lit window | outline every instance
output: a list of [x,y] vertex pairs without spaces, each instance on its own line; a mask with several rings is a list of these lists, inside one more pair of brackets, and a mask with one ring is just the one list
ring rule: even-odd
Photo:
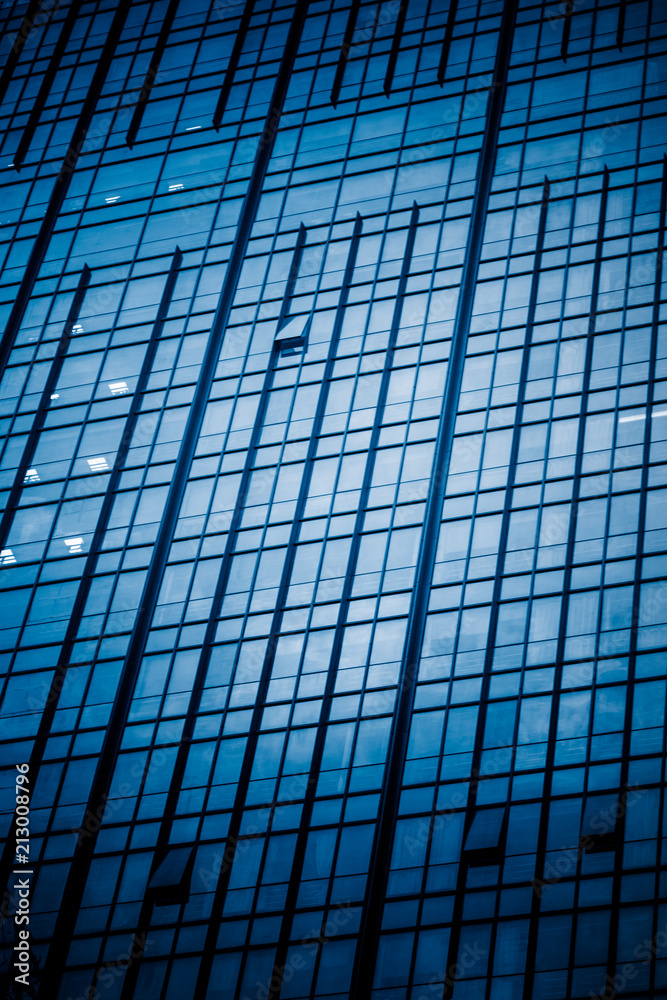
[[198,125],[194,126],[193,126],[186,128],[186,131],[192,131],[201,129],[202,126]]
[[68,547],[70,554],[82,553],[83,537],[74,537],[72,538],[64,539],[64,544]]
[[83,333],[83,327],[82,325],[77,323],[73,325],[72,329],[72,333]]
[[129,392],[129,387],[125,381],[121,381],[117,382],[109,383],[109,388],[113,396],[123,394]]
[[51,394],[50,399],[52,400],[60,398],[58,393],[53,393],[55,394]]
[[109,468],[108,462],[104,456],[99,457],[86,459],[89,465],[92,472],[99,472],[108,470]]
[[35,468],[28,469],[24,479],[24,483],[32,483],[40,481],[40,476]]
[[0,551],[0,565],[10,565],[16,563],[16,559],[11,548],[7,548]]
[[108,204],[112,204],[119,200],[120,196],[121,195],[115,195],[117,196],[106,197],[104,201]]
[[[619,423],[633,422],[647,419],[646,418],[646,414],[641,414],[637,415],[631,415],[619,417]],[[667,410],[662,411],[658,410],[653,412],[651,415],[652,419],[667,416]]]
[[183,190],[183,186],[184,187],[182,183],[176,183],[174,184],[170,184],[168,188],[169,191],[178,191]]

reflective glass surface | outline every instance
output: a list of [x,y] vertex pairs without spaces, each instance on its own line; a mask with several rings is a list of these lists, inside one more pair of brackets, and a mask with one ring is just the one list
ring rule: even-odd
[[[664,720],[667,668],[667,276],[663,268],[667,191],[667,6],[659,0],[369,0],[101,0],[0,6],[1,221],[0,717],[3,991],[18,998],[14,961],[21,866],[31,887],[27,981],[43,1000],[578,1000],[667,997],[667,883]],[[29,867],[17,861],[16,765],[29,765]]]

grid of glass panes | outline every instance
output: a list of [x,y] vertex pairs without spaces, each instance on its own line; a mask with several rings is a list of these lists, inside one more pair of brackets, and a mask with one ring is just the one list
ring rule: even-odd
[[[421,378],[420,380],[422,384],[419,387],[417,393],[418,398],[426,396],[434,400],[435,410],[432,403],[429,410],[425,404],[422,404],[421,409],[423,411],[421,415],[422,419],[429,412],[431,416],[437,415],[439,406],[438,398],[441,391],[438,387],[438,383],[442,385],[444,373],[444,369],[441,362],[439,365],[433,363],[434,359],[437,359],[443,356],[443,348],[445,357],[447,352],[446,341],[441,349],[437,350],[431,349],[430,354],[427,352],[423,361],[431,361],[430,365],[420,372]],[[386,297],[388,292],[390,295],[392,290],[392,285],[388,283],[386,287],[384,305],[379,301],[376,310],[376,315],[371,321],[371,325],[369,331],[369,345],[371,356],[369,367],[372,373],[373,366],[377,366],[378,360],[382,356],[378,354],[378,349],[383,347],[381,328],[387,324],[387,314],[391,312],[391,303]],[[429,213],[433,220],[428,230],[419,233],[418,241],[416,251],[420,258],[425,250],[432,252],[437,248],[440,235],[440,220],[441,208],[436,208],[435,212]],[[408,403],[412,395],[413,389],[410,383],[407,389],[407,397],[406,390],[401,387],[400,382],[406,380],[406,374],[411,380],[413,377],[413,373],[405,369],[405,360],[403,363],[398,365],[397,377],[393,379],[394,384],[391,389],[392,395],[390,398],[396,397],[397,402],[394,407],[401,407],[405,410],[405,403],[400,402],[404,397]],[[383,256],[387,258],[384,270],[385,271],[384,278],[391,280],[392,276],[390,265],[392,259],[397,261],[398,265],[394,266],[394,273],[400,263],[403,251],[401,244],[400,230],[397,234],[397,239],[387,240],[387,247]],[[423,294],[420,300],[410,300],[411,304],[415,310],[414,314],[415,318],[410,317],[410,326],[420,325],[417,329],[422,326],[425,313],[425,303]],[[367,256],[369,260],[377,259],[373,252],[377,253],[374,245],[379,243],[378,236],[368,240],[362,238],[361,248],[362,262]],[[326,336],[326,316],[316,313],[316,316],[311,335],[314,346],[317,335],[318,325],[321,325],[324,336]],[[174,635],[170,632],[163,631],[157,634],[155,642],[159,641],[164,646],[174,646]],[[266,354],[260,355],[259,359],[253,358],[251,352],[251,358],[254,363],[249,369],[250,372],[257,370],[261,373],[266,367]],[[451,229],[456,235],[461,243],[465,240],[465,224],[462,228],[460,223],[454,223],[454,225],[448,228],[447,233]],[[380,218],[380,224],[371,225],[373,229],[380,229],[380,234],[385,226],[389,225],[389,229],[393,228],[390,221],[388,225],[385,215],[386,209],[385,204],[381,205],[384,214]],[[427,281],[426,288],[430,283],[430,276],[429,272],[432,268],[432,261],[427,259],[418,269],[427,275]],[[188,831],[191,831],[192,821],[187,824],[183,824],[179,827],[175,825],[175,829],[179,831],[178,838],[188,837]],[[360,308],[356,306],[350,315],[350,326],[355,323],[359,323],[361,316]],[[347,346],[347,350],[340,352],[344,358],[352,350],[355,355],[359,348],[353,338]],[[367,413],[372,414],[372,408],[368,408],[368,400],[365,400],[359,391],[360,403],[355,404],[357,409],[361,408],[367,411]],[[185,808],[192,812],[192,805],[194,800],[194,796],[185,794],[183,797]],[[413,463],[425,457],[419,453],[424,449],[417,446],[412,449],[413,453],[412,458]],[[161,610],[161,618],[158,616],[158,622],[165,623],[164,613],[173,614],[174,610],[178,610],[179,616],[181,612],[180,606],[178,609],[171,609],[166,608]],[[174,575],[174,579],[178,579],[182,581],[185,577],[182,564],[175,567],[176,571]],[[242,304],[249,295],[243,291],[244,280],[242,276],[240,283],[240,295],[239,295]],[[356,441],[350,442],[357,446],[353,450],[358,453],[359,448],[364,446],[363,438],[358,435]],[[270,304],[262,305],[262,318],[266,317],[270,317]],[[196,522],[189,521],[190,533],[193,531],[201,531],[201,526]],[[231,749],[223,741],[224,761],[229,758]],[[319,265],[317,247],[314,247],[310,252],[313,256],[315,265]],[[242,694],[246,699],[252,695],[252,687],[244,692],[240,689],[237,697]],[[228,334],[228,338],[232,345],[232,351],[236,342],[234,339],[234,331],[230,330]],[[173,711],[176,702],[172,699],[166,703],[167,711]],[[368,389],[373,385],[373,376],[366,376],[363,382],[367,383]],[[183,520],[184,522],[183,530],[187,533],[188,523],[187,518],[191,518],[192,514],[186,514]],[[412,181],[420,187],[423,185],[424,181],[419,175]],[[245,439],[239,435],[238,442],[242,448],[247,445],[247,436]],[[431,332],[431,338],[443,339],[439,336],[437,326]],[[267,297],[265,293],[261,297],[253,290],[251,301],[256,297],[262,301]],[[414,537],[414,531],[407,533],[411,535],[409,542],[409,547],[414,547],[415,538]],[[157,663],[157,659],[153,660],[148,661],[146,669],[148,674],[149,667],[155,667]],[[179,682],[174,675],[174,684],[182,683],[187,691],[188,680],[186,679]],[[450,206],[450,216],[455,219],[456,217],[456,205]],[[198,774],[195,768],[196,780],[200,783],[203,773],[200,766]],[[390,128],[394,129],[403,127],[399,124],[395,124],[390,117],[389,122]],[[252,533],[254,537],[250,542],[251,545],[257,545],[257,533],[255,529]],[[409,334],[405,337],[407,344],[415,340],[415,335],[413,332],[411,337]],[[218,517],[213,519],[219,531],[220,524],[225,522]],[[212,408],[212,419],[214,414],[219,419],[220,407],[217,407],[214,411]],[[214,488],[212,483],[206,483],[209,492],[207,496],[210,496]],[[256,270],[256,264],[251,260],[248,272],[252,275],[251,267]],[[315,641],[326,642],[326,636],[320,633],[319,638]],[[451,246],[455,248],[457,244],[457,238],[448,241]],[[422,278],[419,283],[415,283],[415,289],[424,286],[424,282]],[[318,483],[320,476],[319,466],[316,471],[315,482]],[[138,735],[139,731],[136,726],[131,727],[131,733]],[[191,665],[189,670],[192,670],[195,657],[191,656],[187,658],[189,659]],[[262,225],[261,220],[257,231],[266,230],[266,224]],[[313,269],[313,261],[309,261],[307,257],[305,264]],[[202,455],[205,455],[208,449],[203,445],[200,450]],[[167,599],[164,604],[174,603],[168,599],[168,592],[165,588],[165,595]],[[347,125],[347,131],[349,136],[352,120],[350,119]],[[220,397],[221,395],[217,387],[212,395]],[[400,566],[401,559],[403,558],[400,552],[393,558],[398,558]],[[334,391],[339,388],[338,380],[336,380],[333,386]],[[194,489],[192,493],[194,503],[201,502],[195,499],[196,494]],[[312,138],[308,137],[311,144],[318,137],[313,134]],[[217,831],[224,828],[223,824],[217,823]],[[216,439],[214,447],[219,448],[221,442]],[[396,449],[394,448],[391,458],[395,460],[396,456]],[[364,456],[358,454],[355,460],[359,465],[359,459]],[[359,141],[363,143],[363,132],[360,128],[361,137]],[[299,282],[295,289],[295,296],[299,291]],[[334,594],[330,592],[328,598],[329,603]],[[289,381],[286,382],[283,380],[280,385],[289,385]],[[340,417],[330,423],[340,423]],[[216,419],[216,431],[220,429],[218,421]],[[349,376],[346,382],[345,387],[351,383]],[[400,636],[400,620],[398,623],[399,629],[396,636]],[[408,186],[411,179],[408,175],[408,185],[404,181],[404,186]],[[362,278],[362,284],[368,285],[368,276],[364,283]],[[349,362],[344,366],[340,366],[344,371],[344,367],[349,368]],[[333,412],[332,416],[335,416],[336,408],[332,406]],[[358,426],[363,427],[364,422],[363,418]],[[180,552],[184,551],[183,546],[181,549],[176,551],[180,556]],[[405,118],[405,109],[402,112],[403,121]],[[408,579],[403,584],[404,587],[409,584]],[[362,382],[361,390],[367,389]],[[218,492],[221,497],[224,493],[220,489]],[[219,514],[219,511],[212,510],[213,514]],[[269,562],[268,572],[271,573],[271,566]],[[220,672],[216,662],[216,673]],[[331,466],[331,461],[327,460],[327,465]],[[303,278],[308,279],[307,271]],[[350,372],[354,377],[354,368]],[[299,566],[296,572],[302,572]],[[150,785],[146,790],[147,794],[150,790]],[[350,211],[349,208],[345,214],[349,215]],[[455,275],[449,280],[456,280]],[[258,380],[256,376],[254,380],[257,384]],[[334,441],[331,443],[336,447],[336,442]],[[414,442],[418,441],[419,433]],[[469,142],[466,147],[466,152],[469,147]],[[348,193],[347,197],[349,203],[350,197]],[[411,203],[412,199],[411,197],[407,204]],[[210,565],[213,560],[207,560]],[[214,722],[211,718],[209,725]],[[370,270],[366,264],[366,271]],[[429,388],[429,381],[433,384]],[[423,486],[421,490],[421,495],[423,495]],[[182,657],[180,661],[182,664],[184,661]],[[165,772],[163,778],[168,777]],[[240,398],[243,402],[243,393]],[[331,609],[329,609],[329,617],[331,614]],[[219,725],[219,720],[216,720],[218,727]],[[405,171],[409,176],[410,171]],[[337,245],[333,242],[334,249]],[[463,163],[459,166],[463,169]],[[463,182],[469,186],[469,182]],[[192,759],[196,759],[194,753]],[[336,182],[336,189],[338,186],[338,182]],[[211,585],[211,581],[209,581],[209,588]],[[337,531],[340,533],[340,526]],[[403,246],[404,244],[404,234],[403,236]],[[241,314],[245,320],[245,315]],[[344,330],[344,335],[348,332]],[[199,468],[204,468],[200,464]],[[229,633],[231,637],[234,633]],[[430,218],[427,214],[426,219]],[[243,424],[238,425],[242,428]],[[353,163],[353,169],[356,163]],[[320,220],[311,220],[315,222]],[[281,390],[284,396],[284,390]],[[416,412],[419,413],[419,407]],[[354,496],[351,501],[354,502]],[[151,672],[154,674],[154,668]],[[199,489],[201,495],[201,487]],[[409,516],[407,524],[410,520]],[[205,554],[209,554],[204,550]],[[187,674],[183,676],[187,678]],[[206,748],[202,747],[202,751]],[[389,184],[390,191],[391,193],[391,188]],[[442,197],[439,191],[440,198]],[[385,315],[382,315],[383,310]],[[431,434],[434,432],[431,429]],[[278,556],[281,554],[278,551]],[[186,631],[185,635],[189,634]],[[164,661],[164,656],[161,657]],[[467,193],[463,191],[460,193]],[[257,582],[255,586],[257,589]],[[257,655],[255,650],[255,657]],[[347,657],[347,650],[345,654]],[[144,733],[146,733],[145,726]],[[219,838],[219,831],[217,835]],[[397,134],[400,136],[400,132]],[[307,219],[306,221],[312,221]],[[255,388],[259,387],[256,385]]]
[[[154,908],[145,927],[153,940],[139,971],[138,996],[182,996],[192,988],[213,906],[223,906],[211,996],[245,996],[273,977],[277,942],[289,936],[283,997],[346,995],[368,868],[445,377],[501,4],[459,5],[443,94],[434,82],[447,4],[409,4],[388,110],[378,106],[397,15],[363,4],[335,115],[328,98],[349,8],[311,3],[167,564],[68,963],[63,997],[88,988],[94,969],[127,951],[157,846],[197,843],[190,901]],[[562,16],[532,4],[519,4],[508,90],[479,272],[378,959],[376,997],[418,997],[458,960],[469,996],[522,995],[521,970],[532,933],[538,942],[533,988],[573,997],[603,989],[612,897],[625,904],[617,932],[632,961],[634,943],[656,935],[651,844],[628,807],[622,884],[609,852],[572,859],[591,792],[610,810],[625,779],[659,829],[664,340],[652,356],[651,329],[662,171],[659,85],[651,74],[646,27],[660,52],[664,25],[657,4],[632,4],[625,10],[624,50],[615,48],[619,5],[597,4],[572,16],[566,67],[560,59]],[[121,145],[128,120],[114,122],[98,167],[80,162],[63,230],[72,237],[54,237],[40,298],[24,321],[22,345],[58,339],[83,263],[94,269],[52,408],[66,430],[45,430],[3,565],[26,584],[23,627],[7,693],[37,721],[174,247],[174,232],[185,255],[65,681],[37,793],[47,835],[35,905],[53,915],[79,824],[165,500],[257,143],[242,138],[262,128],[289,8],[257,4],[222,125],[225,143],[198,144],[193,172],[192,135],[216,103],[221,43],[231,50],[235,22],[191,5],[177,20],[132,155]],[[489,806],[489,820],[509,799],[503,866],[469,866],[457,953],[449,944],[494,580],[500,574],[501,591],[483,728],[477,806]],[[306,355],[280,357],[271,348],[299,225],[306,225],[306,248],[289,304],[290,315],[313,313]],[[215,893],[245,747],[253,726],[256,746],[224,899]],[[527,380],[519,385],[543,174],[551,183]],[[362,198],[362,235],[329,384],[322,384],[356,212]],[[591,366],[583,371],[605,168],[610,169]],[[393,351],[386,351],[414,199],[420,208]],[[175,813],[162,820],[184,722],[196,714]],[[146,31],[143,61],[121,89],[141,85],[164,4],[138,30]],[[251,715],[270,639],[271,675],[259,728]],[[305,779],[317,732],[326,734],[318,786],[310,792]],[[585,420],[575,535],[570,505],[581,414]],[[34,413],[45,354],[37,354],[21,412]],[[319,401],[326,403],[309,481],[304,459]],[[304,854],[295,853],[303,802],[310,794],[312,818]],[[575,941],[601,940],[599,958],[565,944],[575,907]],[[642,736],[624,748],[626,689]],[[204,641],[209,643],[201,703],[190,700]],[[295,505],[309,482],[297,543],[287,545]],[[300,888],[291,926],[281,918],[284,897],[294,879]],[[324,701],[326,668],[336,648],[337,684]],[[641,492],[646,432],[651,434],[647,494]],[[544,886],[538,909],[530,879],[558,873]],[[547,754],[550,807],[539,825]],[[285,606],[275,609],[278,585],[290,564]],[[510,520],[505,553],[497,550],[502,513]],[[635,568],[637,526],[645,523],[639,578]],[[639,580],[642,602],[634,640],[631,614]],[[69,448],[70,462],[49,469],[46,459]],[[549,710],[559,711],[556,739],[549,742]],[[519,434],[517,462],[508,468],[511,441]],[[250,487],[238,501],[235,493],[244,470]],[[206,76],[209,34],[216,69]],[[16,733],[30,735],[24,709]],[[557,656],[559,625],[568,636]]]
[[[386,933],[376,969],[377,996],[404,996],[407,982],[432,983],[431,947],[442,949],[441,979],[454,967],[470,996],[580,996],[600,992],[625,963],[626,988],[642,996],[662,983],[661,965],[638,961],[642,942],[655,940],[661,917],[655,864],[660,802],[665,637],[654,597],[661,572],[655,556],[662,478],[664,383],[664,335],[652,346],[651,329],[660,316],[653,285],[665,234],[658,230],[663,168],[649,116],[659,110],[656,92],[645,75],[646,8],[635,8],[622,54],[609,50],[608,61],[623,60],[623,75],[587,58],[557,80],[540,79],[529,46],[549,44],[550,22],[527,24],[516,37],[515,73],[504,148],[500,148],[490,205],[443,522],[415,708],[403,795],[405,819],[398,820],[387,904]],[[526,384],[518,385],[539,210],[537,183],[546,173],[552,181]],[[499,814],[505,821],[504,864],[467,862],[466,845],[486,822],[489,844]],[[609,45],[618,10],[601,9],[577,22],[578,49]],[[591,855],[578,850],[592,816],[609,833],[622,821],[625,842]],[[592,287],[604,165],[611,169],[597,290]],[[546,118],[549,135],[566,130],[553,116],[574,112],[572,142],[536,139]],[[523,402],[517,465],[507,469],[516,402]],[[496,631],[489,636],[490,599],[495,572],[503,573]],[[475,744],[479,780],[475,818],[465,814]],[[512,487],[506,552],[497,551],[507,483]],[[590,370],[583,372],[592,291],[597,298]],[[462,887],[462,927],[454,949],[449,944],[449,927]],[[600,135],[595,109],[611,107],[618,127]],[[479,706],[482,669],[490,651],[489,705]],[[583,423],[581,479],[572,484],[580,419]],[[637,543],[637,528],[643,504],[647,535]],[[572,565],[565,567],[567,535],[573,535]],[[647,492],[641,493],[644,456],[648,456]],[[567,568],[570,594],[561,593]],[[573,485],[580,503],[572,515]]]

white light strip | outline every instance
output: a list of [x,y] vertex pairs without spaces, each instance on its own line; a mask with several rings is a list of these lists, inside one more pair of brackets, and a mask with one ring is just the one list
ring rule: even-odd
[[[634,422],[634,421],[645,420],[647,415],[645,413],[640,415],[636,415],[621,417],[619,417],[619,423]],[[651,415],[651,419],[667,416],[667,409],[662,411],[654,411]]]

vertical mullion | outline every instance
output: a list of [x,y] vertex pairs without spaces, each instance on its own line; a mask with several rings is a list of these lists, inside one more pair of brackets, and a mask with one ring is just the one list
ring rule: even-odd
[[565,62],[567,59],[572,17],[574,9],[574,0],[566,0],[566,7],[563,15],[563,28],[560,52],[562,60]]
[[[516,408],[508,469],[508,474],[498,547],[498,555],[491,602],[491,609],[481,689],[479,696],[479,710],[476,726],[471,773],[465,810],[463,845],[475,814],[478,787],[481,774],[481,762],[489,693],[504,571],[506,550],[524,410],[526,404],[525,389],[528,372],[543,249],[550,189],[549,180],[545,178],[539,219],[533,272],[529,297],[525,339],[519,378],[520,397]],[[449,972],[456,968],[466,890],[468,863],[461,856],[457,877],[448,959],[446,964],[447,976],[444,986],[444,997],[450,997],[454,984],[454,974]]]
[[[318,429],[323,421],[327,395],[325,377],[322,378],[322,387],[305,462],[305,466],[287,546],[287,553],[281,574],[275,609],[272,618],[266,656],[263,663],[229,825],[220,876],[216,888],[197,986],[198,993],[206,990],[211,973],[219,927],[240,833],[241,823],[275,655],[276,645],[296,551],[296,544],[306,503],[318,441]],[[226,584],[226,578],[220,581],[213,604],[198,673],[195,695],[198,701],[201,695]],[[338,307],[339,331],[356,256],[361,228],[361,217],[357,215]],[[301,225],[290,274],[290,281],[295,275],[301,256],[305,239],[305,228]],[[332,372],[335,356],[332,338],[325,371]],[[254,460],[254,448],[251,443],[250,457]],[[239,496],[244,492],[242,480]],[[193,720],[198,707],[198,703],[193,712]],[[290,291],[289,281],[285,299]],[[231,544],[233,526],[229,535]]]
[[[213,922],[217,926],[221,917],[232,865],[240,835],[240,827],[266,695],[272,669],[296,552],[296,546],[310,487],[319,438],[325,414],[328,395],[327,388],[334,370],[338,345],[355,264],[362,227],[361,216],[357,213],[331,339],[321,383],[321,390],[305,461],[305,466],[287,547],[287,555],[281,575],[269,636],[267,652],[262,668],[255,708],[251,722],[246,749],[239,779],[239,786],[231,815],[221,874],[217,888]],[[285,911],[289,912],[289,904],[285,904]],[[240,983],[243,970],[238,974]],[[216,946],[213,939],[211,950]]]
[[[193,733],[201,703],[205,680],[216,632],[219,624],[218,620],[229,577],[237,537],[244,511],[244,501],[254,469],[254,462],[264,426],[266,411],[277,368],[277,350],[274,344],[265,373],[250,441],[247,450],[238,493],[238,499],[233,512],[222,558],[221,567],[202,645],[202,649],[177,753],[177,757],[171,778],[162,822],[155,847],[155,857],[160,858],[168,845],[172,819],[175,814]],[[142,940],[142,935],[148,928],[153,905],[152,899],[145,896],[135,933],[135,940]],[[123,989],[123,997],[131,998],[139,970],[139,963],[135,963],[135,968],[128,971]],[[301,248],[299,244],[301,229],[293,256],[292,270],[295,258],[300,259]],[[258,693],[256,709],[262,699]],[[301,228],[305,240],[305,228]]]
[[173,23],[180,0],[170,0],[147,72],[138,97],[126,136],[126,143],[132,150],[141,123],[146,105],[157,77],[160,63]]
[[355,28],[361,4],[361,0],[352,0],[352,4],[350,10],[335,74],[330,97],[331,104],[336,108],[338,103],[346,64],[348,60]]
[[371,994],[375,958],[377,951],[401,776],[406,752],[416,677],[416,665],[419,661],[437,544],[437,526],[441,517],[464,363],[485,219],[493,176],[493,168],[507,76],[517,0],[509,0],[504,6],[497,47],[494,78],[497,82],[490,95],[484,137],[480,153],[477,181],[462,276],[443,400],[442,415],[436,440],[433,468],[434,484],[427,500],[421,544],[415,574],[406,640],[398,681],[398,696],[389,748],[389,756],[369,874],[370,895],[362,915],[359,946],[353,976],[352,997],[356,1000],[365,1000]]
[[379,443],[383,412],[388,392],[402,309],[412,257],[419,214],[419,210],[415,202],[412,210],[403,261],[396,294],[395,305],[382,374],[374,421],[368,448],[368,458],[360,491],[359,504],[352,533],[352,539],[341,597],[321,708],[305,792],[303,809],[289,882],[272,981],[281,984],[271,989],[267,1000],[279,1000],[282,984],[282,976],[291,933],[292,922],[300,886],[306,847],[332,704],[349,603],[351,598],[367,501],[373,475],[375,454]]
[[[35,740],[30,762],[30,772],[36,780],[50,733],[69,664],[71,653],[94,576],[94,572],[115,500],[116,494],[138,418],[144,392],[151,374],[153,363],[173,292],[177,275],[182,260],[181,251],[177,248],[169,272],[127,418],[125,428],[114,464],[110,474],[102,505],[63,642]],[[8,839],[2,858],[0,884],[4,884],[8,877],[13,855],[13,847]]]
[[246,0],[246,2],[239,26],[237,30],[236,37],[219,96],[213,116],[213,123],[215,130],[219,131],[223,116],[232,86],[234,77],[243,49],[253,12],[254,0]]
[[67,355],[68,345],[81,308],[90,279],[91,273],[88,267],[84,264],[61,337],[58,343],[56,350],[27,441],[24,448],[23,455],[0,522],[0,548],[4,548],[6,543],[16,509],[19,504],[27,471],[32,464],[40,435],[50,408],[50,402]]
[[[575,457],[575,467],[572,478],[572,501],[566,549],[561,615],[559,625],[550,724],[547,742],[543,802],[548,802],[548,808],[544,808],[541,813],[536,856],[536,879],[534,885],[543,888],[544,859],[546,854],[546,840],[551,806],[558,720],[562,687],[563,664],[571,587],[572,565],[575,543],[585,435],[585,427],[593,349],[593,336],[598,297],[602,251],[602,240],[605,226],[608,195],[609,173],[605,166],[592,287],[591,308],[581,395],[580,418]],[[576,917],[578,919],[583,850],[579,849],[575,863],[574,886],[572,905],[572,922],[574,931],[571,935],[567,965],[567,992],[572,989],[577,937]],[[537,934],[537,915],[533,924],[534,911],[531,907],[531,923],[529,927],[529,941],[531,933]],[[586,750],[588,755],[592,725],[589,719],[586,735]],[[532,905],[539,911],[539,901],[542,895],[535,892]],[[609,505],[610,490],[608,486],[606,496]],[[584,789],[588,792],[588,774]]]
[[456,17],[458,4],[458,0],[451,0],[447,18],[444,37],[437,73],[437,80],[441,87],[443,86],[451,45]]
[[11,50],[0,77],[0,103],[4,99],[15,68],[20,58],[24,46],[32,31],[36,27],[34,21],[42,6],[43,0],[32,0],[24,17],[20,28],[11,45]]
[[407,12],[407,3],[402,3],[399,9],[386,72],[384,82],[383,89],[386,96],[390,96],[396,66]]
[[[237,285],[275,139],[275,120],[283,105],[299,40],[309,5],[308,0],[298,0],[266,119],[265,140],[259,142],[248,188],[237,231],[184,433],[142,593],[141,602],[119,679],[118,690],[97,764],[85,815],[95,814],[105,803],[114,762],[117,756],[161,581],[168,557],[188,476],[209,397]],[[45,964],[45,977],[55,984],[59,983],[63,973],[65,959],[74,924],[74,917],[80,906],[97,839],[97,832],[77,842],[64,892],[64,901],[52,937],[52,943]]]
[[[663,170],[658,229],[658,242],[651,331],[651,340],[646,409],[646,423],[644,440],[637,541],[637,550],[633,585],[632,618],[628,664],[627,694],[623,730],[623,747],[621,757],[620,791],[622,800],[616,827],[617,844],[613,877],[609,953],[607,968],[607,990],[613,989],[616,975],[618,931],[621,901],[626,807],[625,800],[629,790],[629,772],[638,630],[641,624],[640,615],[640,604],[647,495],[649,483],[649,465],[656,362],[660,311],[660,294],[663,272],[664,240],[667,203],[667,155],[663,159]],[[653,940],[658,929],[655,924]]]
[[24,313],[26,309],[40,268],[43,262],[68,189],[71,178],[84,145],[90,123],[126,17],[132,5],[132,0],[120,0],[73,132],[63,163],[55,180],[47,209],[36,237],[0,343],[0,371],[4,368]]
[[74,0],[63,24],[54,51],[43,79],[24,130],[13,158],[15,169],[19,172],[29,148],[50,90],[58,70],[73,28],[79,14],[81,5],[80,0]]
[[302,258],[306,240],[307,232],[305,226],[301,222],[299,229],[287,283],[279,315],[276,329],[278,334],[280,332],[287,317],[288,317],[294,290]]
[[543,804],[539,825],[534,890],[532,898],[527,953],[527,962],[523,998],[528,1000],[532,997],[535,969],[535,961],[541,893],[535,890],[543,872],[556,743],[557,726],[562,680],[564,650],[577,516],[576,511],[578,503],[583,456],[586,411],[590,380],[595,325],[609,184],[609,171],[605,168],[603,181],[598,228],[595,251],[591,301],[581,396],[580,418],[576,448],[572,500],[564,565],[563,596],[559,623],[551,713],[547,738],[544,784],[542,799]]
[[616,43],[619,50],[622,51],[623,47],[627,0],[620,0],[619,6],[618,19],[616,38]]

